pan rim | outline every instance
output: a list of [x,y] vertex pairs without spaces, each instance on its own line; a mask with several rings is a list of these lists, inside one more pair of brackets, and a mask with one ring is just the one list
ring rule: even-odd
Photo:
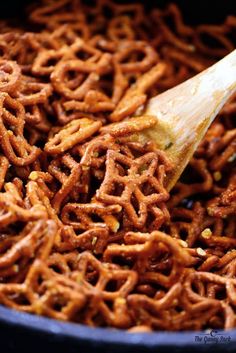
[[[195,331],[173,332],[159,331],[144,333],[131,333],[120,329],[102,328],[95,328],[71,322],[66,322],[45,317],[22,312],[0,305],[0,323],[6,325],[10,328],[16,327],[36,333],[45,335],[58,336],[62,339],[68,339],[73,341],[96,346],[114,345],[124,346],[144,348],[148,348],[152,349],[156,347],[174,348],[181,347],[189,348],[198,346],[199,348],[203,345],[196,341],[195,337],[197,336],[206,334],[206,331]],[[230,347],[236,349],[236,329],[226,331],[222,330],[217,330],[217,334],[230,336],[230,341],[227,345],[219,344],[228,348],[229,350]],[[209,348],[217,345],[213,342],[206,345]]]

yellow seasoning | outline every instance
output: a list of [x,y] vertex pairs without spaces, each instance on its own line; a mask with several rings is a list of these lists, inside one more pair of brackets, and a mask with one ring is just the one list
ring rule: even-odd
[[29,178],[30,180],[34,181],[38,179],[38,173],[35,171],[34,171],[30,173]]
[[222,175],[221,172],[217,171],[215,172],[214,172],[213,176],[216,182],[217,181],[218,181],[222,179]]
[[200,256],[206,256],[206,252],[201,248],[200,247],[196,249],[197,254]]
[[204,229],[201,233],[201,234],[203,238],[208,239],[212,236],[212,232],[210,228],[208,228]]
[[183,245],[181,246],[187,248],[188,247],[188,243],[187,242],[183,240],[179,240],[180,245]]

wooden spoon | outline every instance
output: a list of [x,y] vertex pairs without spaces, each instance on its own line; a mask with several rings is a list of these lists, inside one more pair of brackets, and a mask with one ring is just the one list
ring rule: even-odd
[[[222,107],[229,98],[236,90],[236,50],[235,50],[218,62],[194,77],[171,89],[149,100],[143,115],[155,117],[156,123],[149,128],[147,120],[147,129],[138,133],[141,141],[148,141],[153,140],[159,149],[164,150],[171,160],[173,164],[173,170],[167,178],[166,185],[168,191],[173,187],[191,158],[193,154],[206,132],[208,128]],[[133,125],[138,124],[138,118],[132,118],[123,122],[123,128]],[[115,130],[118,126],[122,127],[122,123],[115,123],[101,129],[105,133],[109,129]]]

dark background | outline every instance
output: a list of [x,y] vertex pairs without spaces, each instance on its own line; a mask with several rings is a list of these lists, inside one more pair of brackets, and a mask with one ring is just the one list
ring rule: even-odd
[[[231,14],[236,14],[236,0],[171,0],[132,0],[117,0],[117,2],[122,2],[124,3],[129,1],[131,2],[140,1],[144,3],[147,7],[154,6],[161,7],[165,6],[169,2],[174,2],[178,4],[181,8],[184,14],[185,20],[188,23],[215,23],[223,21],[226,15]],[[24,10],[25,5],[34,2],[29,0],[0,0],[0,18],[3,18],[15,16],[23,16]],[[90,0],[83,0],[88,1]]]

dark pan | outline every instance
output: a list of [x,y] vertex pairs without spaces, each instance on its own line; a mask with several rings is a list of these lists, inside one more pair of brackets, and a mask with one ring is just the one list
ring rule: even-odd
[[[75,353],[141,353],[145,352],[166,353],[201,353],[236,352],[236,329],[228,331],[194,332],[172,332],[141,333],[131,334],[120,330],[93,328],[75,324],[62,322],[19,312],[0,306],[0,353],[52,353],[56,352]],[[175,0],[183,11],[186,22],[191,23],[220,23],[227,14],[236,14],[236,4],[235,0],[193,0],[189,1],[185,0]],[[25,4],[31,2],[26,0],[0,0],[0,17],[5,18],[15,16],[19,16],[23,18],[23,11]],[[145,6],[164,6],[168,1],[160,0],[153,1],[146,0]]]

